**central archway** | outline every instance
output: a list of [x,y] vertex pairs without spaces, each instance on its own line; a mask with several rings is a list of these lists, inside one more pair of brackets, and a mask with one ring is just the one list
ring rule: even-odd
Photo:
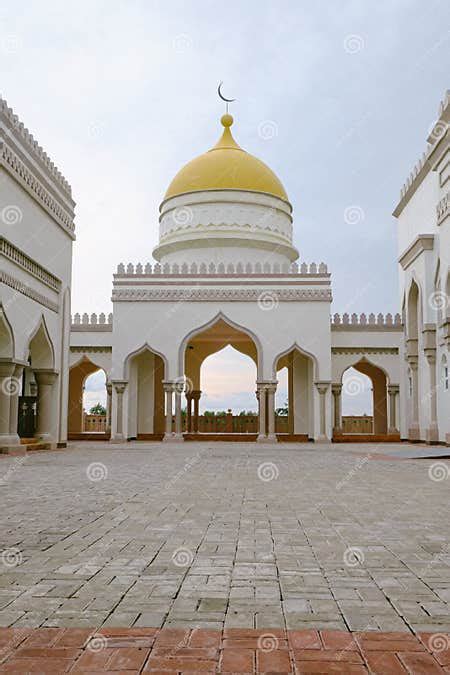
[[201,394],[201,369],[202,365],[208,357],[221,351],[229,346],[252,360],[255,366],[255,390],[260,369],[261,351],[258,339],[248,330],[236,324],[220,313],[212,321],[188,334],[182,344],[180,352],[180,369],[184,372],[186,383],[186,411],[185,430],[188,435],[210,432],[215,435],[240,433],[247,434],[250,440],[256,439],[257,420],[244,426],[243,420],[235,420],[233,415],[228,414],[227,419],[221,421],[215,427],[210,419],[208,426],[199,414]]

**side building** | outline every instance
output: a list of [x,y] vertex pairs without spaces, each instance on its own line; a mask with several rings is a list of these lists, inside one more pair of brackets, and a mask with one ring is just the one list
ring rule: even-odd
[[0,97],[0,452],[17,452],[21,443],[44,443],[51,447],[63,446],[67,439],[68,376],[72,250],[74,238],[74,203],[70,185],[4,100]]
[[414,441],[450,443],[450,386],[449,379],[450,357],[450,187],[450,92],[448,92],[440,106],[437,120],[428,134],[426,151],[411,173],[401,191],[400,201],[393,212],[397,219],[401,303],[405,328],[402,348],[401,409],[401,437]]

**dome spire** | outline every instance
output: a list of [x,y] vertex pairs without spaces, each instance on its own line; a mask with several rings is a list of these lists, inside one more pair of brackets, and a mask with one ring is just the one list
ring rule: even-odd
[[223,83],[222,80],[219,84],[218,89],[218,94],[221,99],[225,102],[226,106],[226,115],[228,115],[228,107],[229,103],[233,102],[237,99],[229,99],[223,96],[222,92],[221,94],[221,88]]

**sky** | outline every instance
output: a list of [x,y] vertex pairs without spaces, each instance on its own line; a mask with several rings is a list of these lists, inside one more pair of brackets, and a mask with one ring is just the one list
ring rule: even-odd
[[72,296],[72,312],[109,312],[112,276],[119,262],[148,262],[158,237],[158,206],[171,179],[184,164],[213,145],[218,138],[223,105],[215,93],[220,80],[226,95],[237,99],[231,109],[235,119],[233,132],[240,145],[266,162],[282,180],[294,208],[294,239],[302,261],[326,262],[332,274],[334,312],[398,312],[396,225],[392,215],[403,182],[425,147],[425,141],[448,83],[450,52],[450,3],[446,0],[348,0],[206,1],[84,0],[3,2],[0,6],[0,91],[69,181],[77,204]]

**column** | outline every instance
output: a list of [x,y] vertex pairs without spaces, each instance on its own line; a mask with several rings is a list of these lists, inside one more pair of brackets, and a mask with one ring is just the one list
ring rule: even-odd
[[166,398],[165,428],[165,434],[163,440],[167,441],[171,440],[172,436],[172,421],[173,399],[174,386],[173,382],[167,381],[163,381],[163,387],[165,392]]
[[112,384],[116,393],[116,411],[115,428],[110,442],[119,443],[124,441],[123,426],[123,395],[125,391],[127,385],[127,381],[115,380]]
[[53,386],[58,376],[57,372],[45,369],[35,369],[34,374],[38,386],[37,405],[37,415],[35,437],[39,440],[50,443],[55,442],[53,416],[54,418]]
[[20,364],[15,364],[14,372],[11,379],[10,396],[10,428],[9,428],[11,439],[14,444],[20,445],[20,439],[18,435],[18,422],[19,400],[19,393],[21,389],[21,382],[24,366]]
[[411,417],[410,426],[408,432],[408,440],[412,441],[412,442],[420,440],[419,413],[419,403],[418,380],[418,359],[411,357],[407,359],[411,373],[412,384],[410,412]]
[[430,424],[426,432],[426,442],[429,444],[436,444],[439,440],[439,433],[437,421],[437,407],[436,364],[436,349],[426,349],[425,354],[429,368],[429,375],[430,389],[429,393],[430,407]]
[[10,429],[10,407],[11,409],[10,394],[13,374],[15,369],[15,364],[11,362],[0,362],[0,446],[9,446],[15,440],[11,438]]
[[319,407],[319,435],[317,441],[320,442],[329,442],[326,432],[326,396],[329,386],[329,382],[322,381],[324,382],[317,382],[315,383],[319,393],[320,398]]
[[399,385],[388,385],[389,407],[389,421],[388,434],[399,434],[399,431],[397,427],[396,410],[397,412],[397,396],[399,392]]
[[265,383],[261,382],[257,382],[257,388],[256,393],[258,404],[259,427],[257,441],[260,442],[267,442],[266,425],[266,392]]
[[107,397],[106,414],[106,427],[105,429],[106,433],[111,433],[111,421],[112,399],[112,385],[109,381],[106,384]]
[[186,399],[186,403],[187,407],[186,408],[187,413],[186,422],[186,430],[189,434],[192,430],[192,400],[193,402],[192,396],[190,391],[186,391],[185,393]]
[[199,390],[193,390],[191,393],[194,404],[193,430],[194,433],[198,433],[199,429],[199,402],[202,392]]
[[183,440],[182,429],[182,424],[181,405],[182,395],[184,387],[184,380],[180,382],[176,382],[174,386],[175,394],[175,432],[174,437],[178,440]]
[[341,398],[342,388],[342,384],[332,384],[332,391],[334,402],[334,423],[333,434],[342,434],[342,402]]
[[267,439],[272,442],[276,442],[277,440],[275,429],[275,395],[277,386],[277,382],[266,384],[267,398],[267,412],[268,434]]

